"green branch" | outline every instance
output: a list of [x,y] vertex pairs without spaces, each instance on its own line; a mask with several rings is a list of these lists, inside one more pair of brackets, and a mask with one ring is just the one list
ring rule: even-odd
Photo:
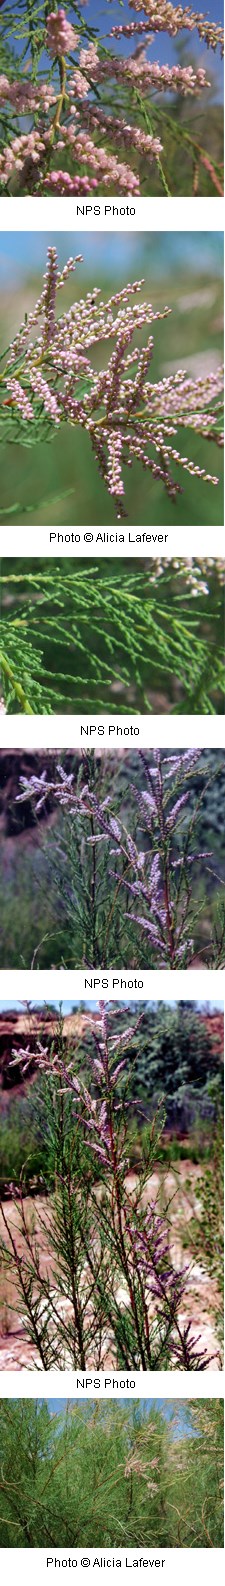
[[29,703],[23,688],[19,682],[15,677],[13,670],[4,654],[0,650],[0,667],[7,681],[9,681],[14,691],[15,695],[25,714],[33,714],[33,710]]

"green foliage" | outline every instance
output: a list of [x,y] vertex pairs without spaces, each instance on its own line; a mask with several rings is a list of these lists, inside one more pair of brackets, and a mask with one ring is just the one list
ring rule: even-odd
[[37,853],[16,853],[11,873],[8,877],[7,885],[0,883],[0,897],[2,905],[4,891],[5,902],[4,923],[2,930],[2,954],[7,956],[8,962],[23,968],[32,963],[36,967],[37,956],[41,955],[42,963],[51,968],[57,960],[60,939],[60,947],[63,957],[66,952],[67,938],[65,931],[64,911],[55,908],[55,889],[51,883],[49,894],[46,888],[46,856],[41,854],[41,846],[37,845]]
[[4,1399],[1,1403],[0,1418],[1,1464],[0,1544],[9,1548],[79,1547],[110,1548],[223,1548],[223,1407],[222,1400],[193,1401],[185,1408],[177,1401],[163,1402],[87,1401],[85,1405],[73,1400],[55,1412],[54,1401]]
[[1,1194],[10,1183],[18,1184],[22,1177],[25,1187],[34,1177],[43,1175],[46,1167],[46,1130],[43,1126],[43,1135],[40,1127],[44,1123],[42,1111],[39,1117],[38,1097],[37,1093],[31,1097],[26,1096],[16,1101],[10,1100],[6,1113],[1,1120],[1,1159],[0,1180]]
[[[155,130],[159,131],[160,122],[164,148],[164,170],[170,194],[174,196],[188,196],[192,192],[193,196],[211,196],[213,183],[214,191],[220,192],[223,179],[223,143],[222,108],[220,104],[215,104],[211,93],[210,98],[210,115],[209,108],[191,105],[186,101],[168,109],[165,103],[154,107]],[[162,191],[158,168],[156,164],[152,170],[151,186],[154,197]],[[143,161],[143,181],[147,192],[147,179],[145,175]],[[181,59],[181,47],[179,43],[179,53]],[[211,165],[211,155],[213,155],[213,165]]]
[[[1,1120],[1,1154],[0,1187],[3,1194],[7,1191],[9,1184],[17,1186],[22,1184],[24,1192],[38,1186],[48,1191],[54,1188],[58,1169],[60,1113],[54,1092],[49,1091],[49,1087],[43,1077],[33,1080],[31,1090],[16,1100],[12,1097],[8,1100],[7,1109]],[[73,1110],[71,1097],[67,1096],[64,1106],[64,1154],[71,1158],[71,1153],[73,1134]],[[83,1140],[82,1151],[82,1158],[84,1169],[88,1166],[88,1153]],[[72,1165],[75,1171],[75,1160]]]
[[157,564],[151,563],[108,562],[103,560],[98,564],[77,560],[74,568],[65,558],[61,561],[14,563],[12,569],[3,559],[0,577],[2,603],[0,621],[0,671],[5,708],[10,712],[39,713],[66,710],[81,713],[85,701],[85,712],[101,709],[145,713],[155,708],[155,700],[165,695],[164,709],[208,713],[223,710],[224,689],[224,592],[214,563],[209,572],[208,595],[197,591],[195,599],[191,599],[185,561],[180,560],[176,571],[165,565],[163,576],[157,577]]

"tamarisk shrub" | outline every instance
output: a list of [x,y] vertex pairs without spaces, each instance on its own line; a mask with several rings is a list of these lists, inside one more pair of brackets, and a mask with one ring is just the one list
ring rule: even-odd
[[[129,1154],[131,1168],[138,1165],[145,1148],[145,1120],[149,1124],[163,1101],[165,1128],[161,1144],[160,1161],[175,1164],[185,1157],[210,1171],[213,1191],[216,1195],[221,1233],[222,1199],[220,1181],[220,1167],[222,1163],[222,1121],[221,1117],[223,1090],[222,1037],[223,1015],[217,1015],[220,1028],[219,1039],[215,1039],[215,1013],[210,1004],[203,1007],[183,1000],[169,1005],[162,1002],[142,1003],[140,1020],[140,1006],[134,1001],[129,1004],[129,1018],[134,1031],[130,1035],[127,1056],[129,1079]],[[55,1156],[50,1151],[48,1119],[45,1112],[42,1088],[45,1084],[45,1076],[40,1077],[17,1094],[18,1068],[12,1075],[5,1058],[2,1079],[12,1086],[9,1104],[1,1122],[0,1191],[6,1198],[9,1186],[17,1186],[22,1173],[24,1191],[30,1187],[41,1191],[43,1178],[49,1193],[55,1185]],[[76,1031],[80,1068],[84,1080],[90,1079],[89,1044],[94,1057],[91,1014],[86,1008],[85,1029],[85,1049],[82,1045],[82,1029]],[[116,1001],[114,1008],[117,1035],[122,1035],[127,1022],[127,1005]],[[219,1268],[219,1245],[212,1228],[211,1253]],[[44,1045],[46,1041],[45,1009],[39,1020],[39,1034]],[[30,1006],[26,1010],[28,1025],[27,1040],[31,1038]],[[68,1099],[68,1112],[73,1101],[71,1095]],[[13,1078],[16,1082],[16,1095],[14,1100]]]
[[[56,429],[66,423],[73,427],[79,425],[88,433],[99,472],[114,503],[117,520],[126,516],[124,497],[124,468],[138,461],[154,480],[161,481],[169,497],[176,502],[181,489],[177,471],[217,486],[218,478],[180,452],[176,444],[177,432],[192,432],[209,441],[223,445],[221,432],[223,376],[221,368],[203,378],[192,379],[181,369],[155,383],[148,379],[154,351],[152,324],[170,313],[168,306],[161,313],[141,297],[144,281],[136,281],[116,293],[104,304],[96,287],[57,319],[56,314],[56,295],[82,258],[69,259],[62,272],[58,271],[56,249],[49,246],[43,289],[34,309],[28,315],[3,358],[0,380],[0,439],[26,445],[53,438]],[[109,340],[114,344],[105,368],[105,354],[100,372],[96,372],[88,352]],[[142,330],[146,338],[142,346],[134,345],[134,336]],[[42,322],[39,335],[33,340],[32,334],[40,318]]]
[[[223,49],[223,29],[205,15],[188,7],[154,0],[128,0],[136,18],[112,27],[101,37],[98,26],[91,26],[75,1],[58,8],[54,0],[17,0],[13,6],[9,0],[3,9],[0,90],[2,113],[2,134],[0,160],[0,182],[2,191],[8,193],[90,195],[103,190],[133,197],[152,188],[151,167],[156,169],[158,191],[170,192],[177,183],[167,156],[167,141],[172,139],[175,163],[177,152],[187,164],[188,190],[196,192],[205,172],[210,190],[222,193],[221,171],[212,137],[204,148],[190,116],[186,128],[179,113],[181,99],[192,102],[210,88],[210,76],[203,65],[188,63],[161,64],[151,56],[154,41],[162,30],[172,39],[184,32],[186,39],[195,29],[200,40],[210,50]],[[181,158],[180,191],[185,191]],[[172,106],[168,112],[168,96],[172,95]],[[131,41],[131,52],[127,52],[127,41]],[[158,101],[163,95],[163,112]],[[114,38],[117,42],[117,54],[114,49]],[[122,49],[126,39],[126,54]]]
[[0,1542],[3,1547],[48,1547],[89,1547],[118,1548],[223,1547],[223,1399],[192,1400],[182,1405],[179,1400],[113,1400],[60,1401],[51,1400],[2,1398],[0,1412],[1,1465],[1,1501]]
[[[76,785],[74,775],[59,764],[55,779],[48,779],[46,771],[21,780],[20,800],[32,799],[38,814],[49,794],[53,796],[66,818],[60,830],[57,852],[54,844],[54,862],[56,889],[63,884],[65,905],[70,926],[70,943],[75,930],[77,949],[79,940],[79,964],[84,962],[93,968],[114,967],[121,962],[136,968],[186,968],[192,963],[196,950],[196,937],[204,904],[193,889],[192,875],[214,876],[212,851],[196,847],[198,822],[202,805],[213,777],[200,750],[190,749],[165,755],[159,750],[154,750],[150,759],[147,753],[136,751],[132,758],[132,768],[143,773],[143,787],[131,780],[129,753],[125,751],[123,763],[128,773],[129,830],[113,806],[113,794],[105,791],[93,753],[84,754]],[[224,961],[224,910],[219,908],[213,941],[213,931],[204,947],[206,963],[221,966]],[[199,789],[192,809],[188,809],[193,773],[199,780]],[[224,885],[221,881],[222,905]]]
[[[163,1213],[154,1195],[145,1196],[146,1183],[156,1163],[162,1127],[160,1113],[154,1117],[145,1146],[143,1164],[134,1183],[129,1181],[129,1120],[127,1114],[129,1086],[129,1048],[134,1032],[133,1025],[118,1033],[113,1009],[109,1012],[101,1002],[93,1031],[94,1056],[87,1050],[84,1079],[76,1047],[66,1055],[62,1037],[62,1022],[49,1050],[40,1040],[34,1048],[18,1049],[13,1060],[26,1074],[35,1056],[36,1069],[47,1076],[45,1104],[49,1121],[49,1139],[55,1162],[55,1193],[49,1209],[40,1213],[39,1237],[32,1222],[20,1187],[19,1254],[13,1223],[2,1204],[2,1218],[6,1237],[2,1255],[14,1277],[27,1338],[33,1343],[34,1361],[44,1368],[73,1366],[83,1369],[91,1365],[100,1369],[106,1362],[131,1369],[205,1369],[211,1363],[190,1323],[182,1320],[189,1267],[179,1268],[171,1251],[169,1205]],[[68,1097],[71,1103],[68,1127]]]

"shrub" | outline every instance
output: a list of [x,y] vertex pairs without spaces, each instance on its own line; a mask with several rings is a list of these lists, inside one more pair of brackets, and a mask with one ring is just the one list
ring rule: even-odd
[[218,1548],[223,1546],[223,1400],[181,1402],[174,1400],[163,1402],[86,1401],[85,1405],[75,1400],[55,1411],[55,1401],[1,1400],[0,1421],[1,1451],[1,1504],[0,1541],[2,1547],[29,1548],[41,1547],[108,1548]]
[[[33,777],[21,779],[21,800],[32,800],[38,814],[50,794],[60,812],[60,820],[52,844],[48,841],[43,879],[47,885],[47,903],[56,898],[54,947],[58,962],[67,962],[67,966],[96,968],[121,967],[121,963],[130,968],[186,968],[194,961],[199,947],[208,966],[221,967],[224,961],[224,933],[225,927],[223,851],[215,874],[212,848],[196,848],[199,818],[207,788],[216,785],[219,797],[224,773],[223,756],[209,764],[207,753],[192,749],[168,755],[157,751],[124,755],[121,761],[89,753],[83,756],[77,779],[62,764],[56,768],[55,780],[35,768]],[[44,962],[46,949],[44,936],[35,949],[35,964]],[[5,942],[3,937],[2,961],[7,962],[7,913],[5,907]],[[190,787],[193,795],[193,775],[195,791],[194,808],[190,811]],[[50,942],[46,931],[48,956]],[[121,797],[123,801],[123,815],[121,819]],[[57,949],[57,928],[59,932],[59,945]],[[66,959],[62,956],[65,942]]]
[[[145,1185],[158,1159],[161,1143],[162,1121],[159,1112],[145,1132],[142,1157],[135,1184],[129,1180],[129,1078],[125,1053],[129,1051],[133,1032],[130,1026],[121,1033],[114,1031],[113,1016],[102,1007],[94,1027],[94,1049],[87,1082],[81,1070],[79,1048],[68,1059],[60,1031],[50,1050],[39,1041],[36,1051],[20,1048],[15,1059],[27,1069],[36,1058],[39,1070],[47,1075],[45,1113],[47,1120],[46,1174],[55,1173],[55,1192],[50,1204],[39,1215],[39,1236],[21,1191],[20,1204],[20,1255],[7,1212],[2,1204],[2,1222],[6,1232],[2,1244],[3,1258],[12,1270],[28,1337],[34,1346],[35,1360],[45,1369],[68,1365],[85,1370],[92,1360],[98,1370],[110,1356],[114,1364],[131,1369],[204,1369],[209,1363],[200,1339],[195,1340],[190,1322],[180,1320],[187,1282],[187,1268],[178,1269],[171,1253],[169,1204],[162,1210],[160,1198],[145,1199]],[[118,1100],[118,1079],[123,1090]],[[48,1256],[43,1266],[44,1250]]]

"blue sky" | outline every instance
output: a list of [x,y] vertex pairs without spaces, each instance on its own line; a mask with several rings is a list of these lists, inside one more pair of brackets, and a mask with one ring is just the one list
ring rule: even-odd
[[[68,1000],[62,1000],[61,1004],[50,996],[50,1004],[58,1011],[61,1005],[63,1015],[69,1014],[73,1006],[80,1006],[81,999],[74,998],[73,1002]],[[25,1005],[23,1000],[21,1001],[6,999],[0,1002],[0,1018],[5,1010],[12,1011],[16,1009],[23,1011]],[[219,1000],[215,1002],[208,1002],[209,1009],[223,1012],[223,1002]],[[39,1009],[44,1009],[46,1005],[43,999],[39,1001],[32,1001],[32,1008]],[[82,999],[86,1008],[92,1009],[97,1007],[97,1002],[89,1000]],[[193,1004],[199,1009],[205,1006],[205,1001]],[[132,999],[124,997],[123,1000],[124,1004],[130,1004]],[[168,998],[168,1003],[175,1006],[175,1002]],[[140,1014],[143,1005],[140,1002]],[[164,1003],[167,1003],[167,999],[163,999]],[[150,1001],[147,1005],[151,1006]],[[190,1009],[192,1005],[190,1002]]]
[[[170,1421],[176,1412],[176,1426],[174,1433],[176,1439],[185,1435],[190,1435],[192,1429],[189,1427],[187,1415],[187,1405],[185,1400],[167,1400],[156,1398],[151,1398],[147,1399],[141,1398],[139,1402],[142,1410],[147,1412],[151,1409],[156,1409],[161,1410],[166,1420]],[[62,1398],[47,1399],[49,1409],[52,1414],[61,1414],[68,1403],[71,1405],[78,1404],[80,1408],[85,1406],[87,1414],[89,1407],[91,1412],[96,1400],[79,1399],[69,1400]],[[105,1405],[110,1402],[114,1404],[129,1405],[137,1402],[134,1400],[121,1398],[115,1399],[115,1394],[112,1401],[104,1400]],[[41,1400],[38,1402],[45,1402]]]
[[81,253],[83,262],[77,269],[76,281],[81,291],[85,275],[95,274],[96,284],[109,274],[111,280],[113,272],[123,285],[127,279],[127,272],[133,270],[140,275],[152,269],[154,279],[169,277],[175,271],[184,272],[186,281],[188,269],[190,277],[197,272],[214,274],[216,278],[223,276],[223,232],[181,232],[151,233],[82,232],[78,230],[55,233],[49,228],[49,205],[47,205],[46,231],[30,233],[26,231],[2,233],[0,241],[0,288],[17,288],[27,278],[45,270],[47,245],[56,246],[59,263],[62,267],[69,256]]
[[[195,29],[193,34],[185,32],[173,39],[165,32],[156,35],[152,35],[153,41],[148,50],[148,58],[170,66],[180,61],[179,46],[185,39],[189,53],[189,60],[194,56],[198,56],[200,62],[206,66],[209,80],[216,82],[216,89],[218,97],[223,97],[223,63],[220,58],[219,48],[215,53],[207,49],[199,39],[198,33]],[[146,22],[146,13],[141,11],[137,14],[129,5],[128,0],[110,0],[110,4],[103,3],[99,0],[89,0],[87,7],[87,19],[93,25],[99,28],[100,33],[109,34],[112,26],[137,20]],[[190,8],[205,13],[213,22],[223,26],[223,0],[199,0],[199,5],[190,0]],[[110,42],[114,52],[129,54],[140,41],[138,35],[136,39],[114,39]],[[183,8],[186,0],[182,0]]]

